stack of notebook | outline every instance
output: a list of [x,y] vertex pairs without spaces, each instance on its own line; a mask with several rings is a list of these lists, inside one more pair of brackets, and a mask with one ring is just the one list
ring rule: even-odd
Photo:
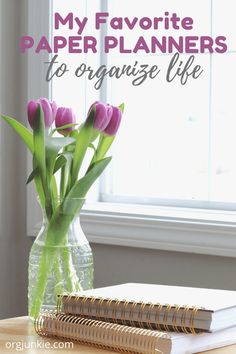
[[77,294],[63,294],[59,296],[57,311],[53,313],[42,313],[36,321],[35,326],[37,333],[41,335],[68,339],[117,351],[139,354],[180,354],[195,353],[236,343],[236,292],[230,291],[143,284],[135,284],[131,283],[81,292]]

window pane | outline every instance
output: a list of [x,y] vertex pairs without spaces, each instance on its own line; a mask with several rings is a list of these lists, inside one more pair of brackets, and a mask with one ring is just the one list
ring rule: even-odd
[[[232,156],[234,146],[232,138],[235,126],[235,109],[232,96],[234,91],[223,101],[222,97],[229,91],[235,81],[236,71],[234,57],[227,58],[227,54],[211,56],[207,55],[195,55],[196,63],[201,65],[204,70],[202,77],[189,83],[184,87],[177,83],[167,84],[161,72],[159,79],[147,82],[138,88],[134,88],[127,79],[117,81],[111,80],[108,87],[111,101],[126,101],[126,112],[122,127],[114,149],[114,156],[112,170],[110,177],[109,193],[118,196],[140,197],[140,201],[150,198],[228,202],[236,200],[236,192],[232,192],[233,181],[236,176]],[[229,49],[233,50],[233,39],[236,31],[228,17],[229,11],[233,17],[235,4],[229,0],[224,3],[220,0],[191,2],[182,0],[178,2],[174,1],[166,1],[162,4],[152,1],[146,1],[145,12],[140,1],[134,9],[131,2],[127,2],[122,6],[118,6],[117,2],[110,2],[109,9],[110,14],[141,17],[146,15],[151,17],[161,15],[168,9],[182,16],[191,16],[194,20],[194,28],[190,35],[211,35],[211,30],[213,36],[224,35],[228,38]],[[128,61],[123,55],[111,55],[109,57],[109,65],[132,64],[132,59],[144,63],[160,65],[164,72],[170,60],[169,55],[153,56],[131,55]],[[127,31],[126,36],[130,45],[138,36],[138,31]],[[168,35],[180,35],[175,31],[171,30]],[[164,35],[160,30],[153,35],[159,36]],[[181,59],[184,60],[185,56],[181,54]]]
[[[181,86],[178,82],[169,85],[162,76],[153,80],[149,80],[142,85],[134,88],[126,77],[113,82],[109,91],[113,93],[111,99],[116,104],[125,101],[125,114],[114,149],[114,155],[112,171],[112,194],[121,195],[167,198],[196,199],[207,199],[208,187],[208,127],[209,105],[209,62],[209,56],[196,56],[196,61],[205,68],[205,74],[197,80],[193,80],[185,86]],[[144,58],[146,64],[158,64],[164,69],[168,64],[171,57],[161,56],[157,58],[153,57]],[[113,60],[114,65],[126,64],[133,61],[120,57]]]
[[[194,21],[194,29],[190,31],[163,30],[162,26],[157,30],[142,31],[138,27],[131,31],[124,26],[123,31],[108,29],[108,35],[125,36],[125,47],[129,49],[133,48],[139,36],[144,36],[148,43],[152,35],[157,37],[168,36],[178,37],[182,35],[205,36],[213,36],[226,35],[229,53],[225,54],[213,54],[195,55],[195,65],[201,65],[204,73],[196,80],[189,79],[187,85],[181,86],[179,79],[167,84],[165,75],[173,54],[120,54],[118,48],[105,57],[99,48],[98,55],[71,55],[65,51],[60,53],[58,61],[68,63],[71,70],[70,75],[52,81],[53,98],[63,105],[72,106],[80,118],[84,118],[89,105],[100,97],[106,98],[108,102],[115,105],[125,102],[125,113],[122,125],[113,148],[113,161],[104,178],[107,183],[102,183],[102,195],[105,201],[107,196],[114,201],[128,198],[149,203],[151,198],[167,200],[167,204],[176,199],[181,204],[183,200],[230,202],[236,202],[236,189],[233,184],[236,179],[236,165],[234,161],[234,151],[236,151],[236,143],[234,138],[236,109],[234,104],[235,98],[236,66],[236,28],[234,24],[235,0],[200,0],[195,2],[186,0],[167,0],[161,3],[154,0],[146,0],[145,2],[118,0],[108,2],[109,20],[113,17],[161,17],[167,10],[171,14],[175,12],[180,17],[192,17]],[[156,65],[162,70],[154,80],[148,79],[140,86],[132,86],[132,78],[124,76],[118,80],[113,77],[108,79],[99,92],[94,87],[94,81],[90,81],[85,77],[78,79],[72,73],[83,62],[95,69],[101,65],[101,61],[106,63],[108,68],[112,66],[134,65],[136,60],[140,64]],[[67,1],[61,0],[53,0],[54,11],[65,15],[72,12],[80,17],[87,16],[92,19],[100,9],[100,2],[76,0]],[[86,31],[97,37],[100,44],[100,32],[92,30],[94,24],[91,20]],[[60,35],[70,36],[72,31],[60,29]],[[189,55],[182,54],[179,59],[185,62]],[[59,35],[55,29],[53,35]]]
[[212,84],[213,90],[212,115],[213,119],[212,124],[212,157],[211,196],[212,200],[232,202],[236,202],[236,189],[235,185],[236,177],[236,161],[235,157],[236,149],[236,107],[235,103],[236,81],[236,69],[235,65],[236,61],[236,54],[228,54],[219,56],[215,55],[213,57],[213,80]]
[[231,51],[235,51],[236,49],[236,40],[235,42],[236,34],[235,18],[236,8],[236,4],[235,0],[213,0],[213,35],[217,36],[219,35],[223,35],[227,37],[228,50]]
[[[99,65],[100,53],[89,56],[83,53],[77,54],[73,53],[73,54],[68,53],[68,46],[67,48],[60,50],[58,57],[59,64],[66,63],[69,70],[70,71],[60,78],[54,77],[52,81],[52,91],[53,99],[60,103],[60,105],[72,107],[76,113],[79,121],[83,120],[90,104],[92,100],[95,101],[98,99],[98,93],[94,88],[94,82],[87,80],[86,76],[78,78],[74,74],[76,69],[84,62],[87,66],[91,65],[95,68]],[[72,0],[68,1],[62,0],[53,0],[53,13],[58,12],[64,19],[68,14],[72,12],[76,18],[77,15],[81,19],[86,16],[89,18],[93,18],[95,13],[100,10],[100,6],[99,1],[95,2],[92,0]],[[68,29],[68,26],[64,26],[57,30],[56,31],[53,24],[53,36],[63,36],[67,38],[76,35],[76,27],[72,30]],[[99,33],[94,31],[92,21],[88,22],[86,28],[87,33],[93,33],[93,36],[97,38],[99,45]]]
[[210,20],[211,0],[205,0],[192,1],[186,0],[167,0],[163,1],[149,0],[145,0],[145,6],[143,1],[134,1],[120,0],[118,1],[108,1],[108,7],[110,18],[115,17],[127,17],[132,20],[135,17],[141,18],[144,17],[149,17],[152,19],[155,17],[165,17],[165,12],[169,12],[169,17],[175,12],[181,19],[185,17],[192,17],[194,21],[193,30],[187,31],[181,28],[177,30],[172,29],[170,24],[170,29],[168,30],[163,29],[163,22],[160,23],[160,28],[157,30],[142,30],[137,25],[133,30],[129,30],[125,24],[123,31],[110,29],[109,35],[125,35],[125,39],[129,44],[133,43],[135,38],[143,35],[147,40],[151,36],[155,36],[159,37],[168,35],[179,37],[187,34],[192,35],[210,35],[211,25]]

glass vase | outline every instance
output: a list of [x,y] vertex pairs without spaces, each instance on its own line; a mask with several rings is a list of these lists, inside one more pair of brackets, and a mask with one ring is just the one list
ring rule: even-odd
[[[81,227],[80,220],[80,209],[74,216],[74,208],[72,208],[71,214],[61,208],[55,223],[58,228],[50,228],[50,223],[44,215],[43,222],[41,229],[31,248],[29,259],[28,278],[28,313],[31,318],[36,318],[39,314],[41,310],[54,310],[56,306],[58,294],[76,292],[93,288],[93,276],[94,272],[92,251],[90,246]],[[83,200],[72,201],[82,206]]]

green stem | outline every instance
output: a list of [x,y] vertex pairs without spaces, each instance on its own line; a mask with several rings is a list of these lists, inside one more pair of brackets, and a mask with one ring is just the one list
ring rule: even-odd
[[113,142],[115,138],[115,136],[107,136],[103,134],[101,134],[99,140],[97,148],[94,152],[94,154],[91,161],[89,166],[86,172],[86,174],[90,171],[94,164],[96,162],[103,159]]
[[64,165],[61,169],[61,173],[60,188],[60,197],[61,201],[63,200],[65,193],[65,181],[66,177],[65,179],[66,169]]
[[55,250],[54,248],[45,246],[43,249],[39,265],[38,274],[37,280],[30,309],[29,312],[30,317],[36,318],[39,314],[43,301],[46,287],[48,275],[49,274],[51,273],[52,266],[55,255]]
[[66,240],[65,244],[64,242],[64,247],[62,247],[62,257],[64,270],[65,274],[66,284],[66,290],[69,292],[75,292],[81,290],[82,290],[82,286],[80,284],[72,259],[70,247],[68,245],[68,241]]
[[60,259],[60,252],[58,249],[58,252],[54,262],[54,272],[56,280],[56,284],[55,286],[54,293],[56,297],[56,299],[58,295],[63,293],[64,289],[63,284],[63,275],[61,270]]
[[[34,318],[38,316],[43,303],[47,283],[48,277],[51,273],[53,264],[55,263],[56,252],[59,246],[61,247],[62,253],[63,266],[65,270],[65,276],[67,287],[66,291],[76,291],[80,289],[79,281],[75,271],[71,257],[70,249],[68,247],[67,237],[70,224],[75,216],[82,206],[72,202],[71,209],[67,203],[68,213],[70,214],[62,214],[63,210],[63,205],[59,206],[53,216],[49,223],[47,230],[45,246],[43,248],[39,264],[38,273],[38,277],[36,283],[30,310],[29,312],[30,316]],[[58,267],[56,266],[58,278],[60,275],[58,272]]]
[[58,206],[58,201],[59,203],[58,196],[57,184],[56,181],[55,176],[52,176],[51,184],[51,188],[52,202],[53,212],[55,212]]

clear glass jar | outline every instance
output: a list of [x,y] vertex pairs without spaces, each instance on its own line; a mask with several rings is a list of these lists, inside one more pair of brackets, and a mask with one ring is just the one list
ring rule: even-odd
[[93,288],[93,278],[94,272],[92,251],[81,227],[80,222],[80,215],[79,211],[74,217],[70,215],[71,222],[68,223],[68,214],[64,215],[62,211],[59,216],[59,220],[58,231],[53,233],[53,237],[49,242],[49,223],[44,216],[42,227],[32,246],[29,257],[28,280],[28,308],[29,316],[33,318],[37,317],[40,311],[45,309],[50,310],[54,310],[57,302],[57,295],[63,292],[75,292]]

